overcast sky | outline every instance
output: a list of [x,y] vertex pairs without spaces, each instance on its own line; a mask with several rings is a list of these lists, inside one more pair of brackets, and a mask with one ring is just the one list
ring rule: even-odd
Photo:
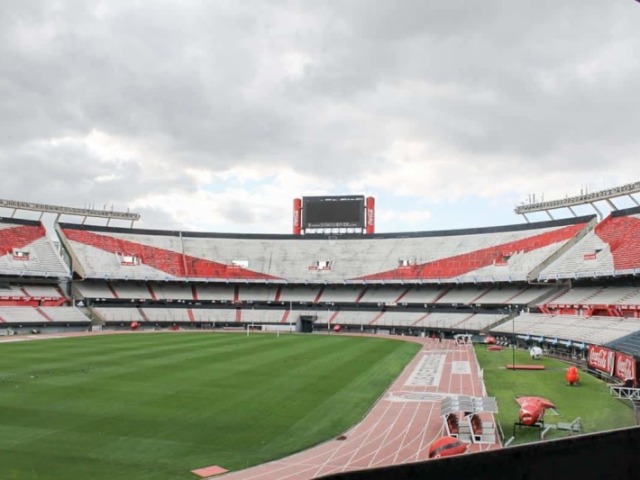
[[376,197],[378,232],[474,227],[523,222],[512,209],[532,194],[549,200],[640,180],[640,3],[633,0],[404,0],[398,1],[348,0],[72,1],[0,0],[0,198],[82,207],[130,209],[143,215],[139,227],[230,232],[291,232],[292,198],[308,195],[364,194]]

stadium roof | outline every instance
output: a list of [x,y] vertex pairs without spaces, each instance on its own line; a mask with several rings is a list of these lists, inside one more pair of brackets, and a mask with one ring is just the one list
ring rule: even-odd
[[636,206],[640,206],[640,203],[631,195],[640,192],[640,182],[637,182],[621,186],[590,193],[585,192],[578,196],[568,197],[564,199],[541,202],[536,202],[518,206],[514,210],[516,214],[523,215],[528,220],[525,214],[544,211],[553,219],[549,211],[564,208],[568,208],[574,216],[577,216],[571,207],[582,205],[591,205],[596,211],[601,218],[602,216],[600,210],[596,207],[594,203],[600,201],[606,201],[614,212],[619,208],[610,200],[617,197],[627,196],[634,202]]

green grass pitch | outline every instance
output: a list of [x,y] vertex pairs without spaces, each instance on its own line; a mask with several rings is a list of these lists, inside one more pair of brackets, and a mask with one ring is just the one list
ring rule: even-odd
[[284,456],[340,434],[360,419],[419,349],[417,344],[382,339],[316,335],[257,335],[198,333],[154,333],[126,335],[110,335],[0,344],[0,479],[13,479],[194,479],[189,470],[216,464],[232,471]]
[[[571,422],[580,416],[584,433],[608,430],[636,425],[633,409],[612,397],[606,384],[585,372],[580,372],[580,386],[571,387],[566,385],[565,374],[569,364],[547,357],[540,360],[532,360],[526,350],[516,350],[515,364],[541,364],[545,366],[545,371],[506,370],[505,365],[512,363],[513,350],[488,351],[484,345],[476,345],[476,353],[480,364],[484,372],[484,381],[489,395],[497,398],[499,412],[497,416],[507,439],[513,435],[513,423],[518,419],[519,406],[514,399],[520,396],[540,396],[548,399],[556,405],[557,416],[549,410],[545,415],[545,423]],[[539,440],[539,430],[519,428],[516,432],[515,444]],[[550,430],[545,439],[558,438],[569,435],[567,431]]]

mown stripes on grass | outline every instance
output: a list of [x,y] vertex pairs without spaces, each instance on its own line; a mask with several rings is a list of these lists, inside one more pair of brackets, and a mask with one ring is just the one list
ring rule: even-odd
[[192,478],[189,470],[215,464],[236,470],[297,451],[337,435],[359,420],[418,350],[417,344],[371,338],[310,335],[245,335],[184,332],[101,336],[0,344],[0,478],[33,479],[105,478],[166,479]]

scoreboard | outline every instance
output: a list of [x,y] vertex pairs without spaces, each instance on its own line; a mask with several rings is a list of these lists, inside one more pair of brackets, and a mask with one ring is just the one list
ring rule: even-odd
[[375,198],[370,196],[365,198],[365,195],[342,195],[340,196],[308,196],[293,199],[293,234],[298,235],[310,233],[341,234],[347,234],[360,233],[373,234],[375,230]]
[[339,228],[364,228],[365,224],[365,197],[362,195],[355,195],[351,196],[307,196],[302,198],[302,229],[308,229]]

